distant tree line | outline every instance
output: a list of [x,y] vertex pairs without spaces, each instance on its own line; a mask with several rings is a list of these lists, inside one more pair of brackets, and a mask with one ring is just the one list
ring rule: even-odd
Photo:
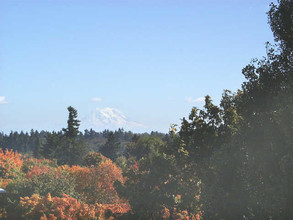
[[123,127],[113,131],[106,129],[101,132],[94,131],[93,129],[87,129],[83,132],[79,131],[80,122],[77,118],[77,110],[70,106],[68,108],[69,115],[67,123],[67,127],[59,131],[54,131],[50,132],[46,131],[34,131],[33,129],[29,132],[15,132],[11,131],[9,134],[0,133],[0,145],[2,149],[11,149],[27,155],[39,158],[56,159],[59,164],[81,164],[85,156],[90,152],[100,152],[104,155],[115,161],[119,156],[123,156],[126,152],[126,145],[130,143],[132,139],[143,135],[158,136],[164,138],[168,138],[169,135],[157,132],[146,133],[142,134],[135,134],[130,131],[124,131]]

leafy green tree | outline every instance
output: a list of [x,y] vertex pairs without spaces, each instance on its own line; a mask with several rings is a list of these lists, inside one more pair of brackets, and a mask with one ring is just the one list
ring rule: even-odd
[[[173,184],[168,182],[172,179],[171,174],[173,167],[174,169],[173,158],[166,155],[161,152],[160,153],[162,145],[158,145],[156,140],[149,136],[145,136],[140,140],[141,145],[150,146],[148,153],[143,156],[140,161],[131,166],[123,175],[127,177],[124,186],[118,181],[115,186],[120,196],[127,199],[131,205],[134,215],[127,218],[140,219],[160,219],[160,211],[163,205],[170,207],[175,204],[173,193],[170,186]],[[167,183],[168,187],[164,187]]]
[[87,155],[85,158],[83,164],[84,162],[84,165],[89,167],[92,166],[98,166],[102,161],[102,155],[100,153],[94,152],[92,152],[88,154]]
[[[206,214],[210,212],[214,213],[215,211],[212,207],[220,207],[212,202],[218,201],[220,200],[215,200],[211,193],[216,193],[213,188],[220,189],[222,186],[213,184],[214,178],[213,180],[215,170],[211,163],[214,154],[220,151],[222,146],[227,145],[231,140],[233,136],[237,131],[239,122],[241,121],[241,117],[237,114],[235,105],[233,103],[235,95],[226,89],[223,94],[222,100],[220,106],[214,105],[210,97],[206,95],[204,108],[200,110],[193,108],[188,118],[188,119],[183,118],[179,132],[176,134],[176,128],[172,128],[171,133],[174,139],[174,150],[172,154],[176,157],[178,166],[182,167],[182,173],[176,177],[184,180],[182,186],[181,198],[183,207],[186,207],[189,212],[196,213],[200,208]],[[227,176],[232,175],[232,171],[228,171]],[[226,183],[228,183],[230,179],[226,179]],[[222,198],[220,193],[220,196],[215,198]],[[200,204],[204,204],[206,206],[201,206]]]
[[[243,219],[291,219],[293,215],[292,209],[290,207],[293,202],[293,190],[292,180],[293,156],[292,152],[293,146],[292,136],[293,120],[293,89],[292,46],[293,32],[292,28],[293,2],[284,0],[277,5],[272,4],[269,13],[269,21],[276,40],[276,46],[267,45],[267,57],[261,60],[255,60],[242,70],[246,80],[242,85],[242,90],[238,92],[236,96],[229,98],[235,111],[234,118],[238,121],[235,132],[228,143],[223,142],[220,146],[212,155],[209,161],[209,167],[203,175],[203,183],[202,199],[205,218]],[[229,127],[233,120],[229,120]]]
[[22,196],[22,197],[26,196],[30,196],[34,194],[38,194],[44,196],[50,193],[54,196],[62,197],[64,193],[71,196],[75,198],[79,198],[79,194],[76,192],[75,188],[76,184],[74,178],[65,170],[55,171],[57,170],[50,170],[47,172],[41,173],[40,175],[36,175],[32,178],[18,178],[12,182],[7,186],[7,191],[11,193],[15,198]]
[[[192,109],[188,119],[183,118],[179,133],[172,127],[171,134],[173,141],[159,150],[150,151],[146,148],[141,148],[135,143],[128,145],[128,151],[138,155],[139,162],[137,170],[129,170],[125,173],[127,180],[124,186],[120,185],[116,186],[120,194],[129,200],[137,217],[145,216],[145,218],[158,218],[159,203],[169,208],[175,207],[194,212],[201,208],[205,219],[292,219],[293,213],[290,207],[293,202],[293,153],[293,129],[293,102],[292,33],[293,1],[283,0],[277,5],[272,4],[269,13],[269,22],[274,33],[277,45],[273,47],[267,44],[267,57],[261,60],[255,60],[242,71],[246,79],[241,90],[234,94],[229,91],[225,91],[219,106],[214,105],[209,96],[206,96],[204,110]],[[172,200],[170,195],[180,195],[180,201]]]
[[292,15],[293,5],[292,0],[279,0],[279,5],[274,4],[272,3],[270,9],[268,13],[269,19],[269,23],[273,32],[275,39],[276,42],[280,43],[281,49],[282,47],[283,52],[287,52],[292,54],[293,42],[293,33],[292,35],[293,29],[292,30],[293,22]]
[[141,136],[134,136],[133,141],[129,143],[126,147],[126,150],[128,154],[128,156],[132,156],[136,158],[136,160],[140,160],[143,156],[144,157],[148,156],[148,154],[159,146],[163,145],[164,144],[161,138],[160,138],[156,136],[143,135]]

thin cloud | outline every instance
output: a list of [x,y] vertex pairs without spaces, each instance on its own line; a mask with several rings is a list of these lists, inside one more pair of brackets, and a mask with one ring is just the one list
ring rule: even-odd
[[195,99],[191,97],[187,97],[186,100],[188,103],[199,103],[204,101],[205,99],[205,97],[200,97]]
[[6,97],[4,96],[0,96],[0,104],[4,104],[9,103],[6,101]]
[[98,97],[93,97],[92,100],[94,102],[101,102],[102,100],[102,98]]

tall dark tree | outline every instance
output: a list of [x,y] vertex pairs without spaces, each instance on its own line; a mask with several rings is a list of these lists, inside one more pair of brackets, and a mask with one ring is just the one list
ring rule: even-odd
[[268,13],[269,19],[269,23],[273,32],[275,39],[276,42],[280,43],[284,53],[284,51],[286,51],[291,53],[292,55],[293,43],[293,17],[292,19],[293,4],[292,0],[279,0],[279,5],[273,4],[272,2],[271,7],[271,8]]
[[267,45],[267,56],[260,60],[255,60],[244,68],[242,72],[246,79],[242,86],[242,90],[238,92],[237,96],[231,98],[237,114],[242,118],[238,126],[238,130],[230,142],[222,146],[212,156],[210,160],[210,168],[207,172],[208,180],[203,190],[205,218],[238,219],[242,218],[251,219],[293,219],[293,213],[291,207],[293,203],[293,114],[293,52],[292,48],[293,38],[293,0],[280,0],[278,5],[272,4],[268,13],[270,25],[275,37],[276,46]]
[[76,164],[81,164],[88,150],[84,142],[78,136],[79,132],[79,128],[80,122],[77,118],[78,114],[77,115],[77,110],[71,106],[68,107],[69,114],[67,122],[67,128],[63,129],[64,133],[64,135],[61,139],[59,148],[58,163],[63,164],[67,164],[71,165]]
[[79,128],[80,122],[77,118],[78,114],[77,115],[77,110],[71,106],[70,106],[66,109],[68,109],[69,113],[67,124],[68,125],[66,129],[63,129],[64,133],[65,131],[65,136],[69,138],[76,138],[79,133]]

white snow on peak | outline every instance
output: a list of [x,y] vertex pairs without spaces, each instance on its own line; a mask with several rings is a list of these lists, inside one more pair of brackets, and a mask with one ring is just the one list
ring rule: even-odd
[[144,127],[143,125],[134,121],[129,120],[120,110],[113,108],[107,107],[105,108],[97,108],[93,111],[81,121],[81,126],[88,129],[91,128],[98,130],[109,129],[119,129],[117,128],[131,129],[139,127]]

